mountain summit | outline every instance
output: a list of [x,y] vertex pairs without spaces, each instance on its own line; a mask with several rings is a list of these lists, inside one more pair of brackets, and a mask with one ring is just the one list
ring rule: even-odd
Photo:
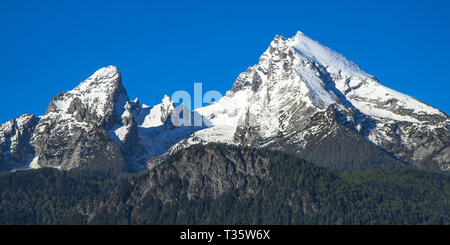
[[450,171],[450,120],[448,115],[414,98],[383,86],[375,77],[363,71],[353,62],[298,31],[292,39],[276,36],[257,64],[240,74],[230,91],[219,101],[193,111],[209,121],[210,127],[177,127],[172,124],[170,114],[177,110],[169,97],[165,96],[160,104],[152,107],[141,103],[138,99],[130,101],[121,80],[119,69],[113,66],[102,68],[75,88],[52,99],[45,115],[38,118],[30,114],[0,125],[0,168],[4,171],[21,168],[53,167],[63,169],[78,168],[117,172],[152,167],[165,157],[193,144],[215,142],[256,147],[266,147],[300,155],[325,166],[347,169],[363,169],[379,167],[400,167],[411,166],[439,171]]
[[[445,170],[449,170],[450,158],[450,121],[448,115],[414,98],[383,86],[375,77],[361,70],[357,65],[340,54],[311,39],[300,31],[292,38],[287,39],[277,35],[267,50],[261,57],[258,64],[239,75],[231,91],[217,103],[197,110],[198,112],[213,123],[214,127],[197,132],[190,138],[179,145],[186,145],[207,141],[224,142],[261,147],[268,147],[309,156],[313,160],[332,165],[341,162],[344,168],[355,166],[356,159],[340,159],[336,157],[327,161],[320,157],[312,157],[311,152],[316,151],[318,156],[325,152],[329,155],[339,155],[361,151],[358,155],[362,155],[366,148],[373,146],[391,157],[409,165]],[[368,145],[361,149],[348,145],[348,139]],[[359,166],[365,168],[369,166]]]

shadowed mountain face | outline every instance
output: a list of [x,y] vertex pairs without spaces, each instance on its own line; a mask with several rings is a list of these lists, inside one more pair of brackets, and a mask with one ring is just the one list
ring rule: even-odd
[[122,83],[119,68],[112,66],[102,68],[75,88],[52,99],[45,115],[38,117],[26,115],[0,125],[0,170],[7,171],[18,169],[49,167],[66,170],[76,168],[114,175],[126,171],[134,171],[155,167],[169,156],[194,144],[214,142],[253,147],[265,147],[300,155],[321,165],[341,169],[395,168],[408,166],[440,171],[450,171],[450,121],[448,115],[416,99],[383,86],[378,80],[341,55],[298,32],[293,38],[275,37],[256,65],[239,75],[231,90],[220,101],[188,113],[192,117],[200,116],[209,126],[176,126],[172,120],[173,112],[178,112],[170,98],[165,96],[160,104],[153,106],[144,105],[137,99],[131,102]]
[[449,222],[446,192],[449,186],[449,178],[445,175],[410,169],[342,172],[320,167],[288,154],[266,150],[217,144],[195,145],[179,151],[164,162],[150,171],[124,180],[110,192],[100,196],[85,198],[72,209],[68,219],[87,224],[255,224],[409,224],[444,223]]

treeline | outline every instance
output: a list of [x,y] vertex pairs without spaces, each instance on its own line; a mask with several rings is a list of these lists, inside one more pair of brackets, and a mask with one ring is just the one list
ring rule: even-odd
[[44,168],[46,169],[31,170],[0,174],[0,224],[13,224],[22,225],[41,224],[45,225],[56,224],[69,224],[68,219],[68,214],[70,210],[76,206],[79,201],[86,197],[99,195],[105,193],[108,189],[112,189],[114,185],[114,181],[107,178],[88,174],[77,171],[61,171],[54,169]]

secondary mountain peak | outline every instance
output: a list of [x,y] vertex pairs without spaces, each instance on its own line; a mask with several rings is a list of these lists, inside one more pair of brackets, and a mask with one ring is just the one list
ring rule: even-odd
[[92,75],[72,90],[60,94],[51,101],[46,114],[73,115],[76,120],[80,122],[96,122],[101,121],[107,117],[113,115],[115,110],[120,115],[126,102],[129,100],[125,89],[122,85],[121,75],[117,67],[113,66],[108,66],[97,71]]
[[[70,169],[76,167],[84,168],[96,164],[104,159],[109,159],[114,166],[123,168],[124,162],[122,154],[119,149],[109,137],[107,131],[124,124],[132,132],[133,123],[126,120],[125,114],[128,110],[129,100],[126,90],[122,85],[121,76],[118,68],[113,65],[100,69],[72,90],[61,93],[56,97],[52,99],[45,115],[41,117],[31,140],[31,144],[35,150],[35,158],[32,166],[51,167],[57,167],[63,169]],[[121,135],[127,144],[132,144],[127,135]],[[86,146],[91,144],[91,149]]]

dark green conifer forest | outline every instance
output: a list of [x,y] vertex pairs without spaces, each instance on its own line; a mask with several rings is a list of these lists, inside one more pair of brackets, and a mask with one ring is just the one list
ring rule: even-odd
[[[347,171],[324,168],[291,155],[278,152],[250,149],[239,149],[232,146],[220,145],[208,145],[206,146],[194,146],[166,160],[158,169],[131,176],[123,176],[115,179],[74,171],[61,171],[54,169],[42,169],[0,174],[0,224],[40,224],[44,225],[57,224],[327,224],[331,225],[350,224],[450,224],[450,178],[446,175],[413,169],[378,169],[359,171]],[[206,195],[190,198],[187,180],[177,175],[175,167],[182,154],[194,153],[200,156],[209,150],[220,152],[224,150],[255,154],[261,154],[268,159],[267,175],[259,180],[255,193],[249,194],[248,187],[231,188],[216,198]],[[160,186],[154,185],[144,190],[142,185],[157,178],[166,173],[166,178],[159,181]],[[135,197],[140,192],[143,196]]]

